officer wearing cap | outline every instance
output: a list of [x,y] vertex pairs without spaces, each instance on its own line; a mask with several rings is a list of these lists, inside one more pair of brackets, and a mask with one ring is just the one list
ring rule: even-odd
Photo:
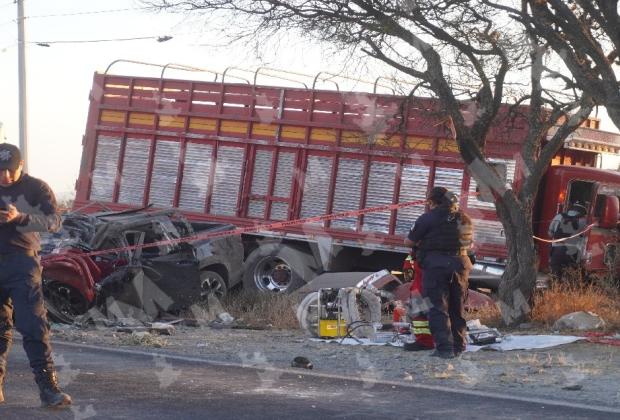
[[0,143],[0,402],[4,401],[2,386],[6,372],[8,354],[12,341],[12,330],[14,325],[23,337],[23,345],[39,388],[42,405],[49,407],[65,406],[71,404],[71,398],[59,389],[56,374],[51,355],[52,351],[49,339],[49,329],[46,317],[41,280],[41,268],[38,252],[40,248],[39,232],[53,232],[59,230],[61,223],[57,210],[54,194],[46,183],[22,172],[24,162],[21,158],[20,150],[15,146],[7,143]]
[[468,275],[472,265],[468,252],[471,247],[473,236],[473,228],[471,220],[467,215],[458,209],[458,197],[443,187],[434,187],[429,194],[427,201],[430,210],[418,218],[405,240],[405,245],[410,247],[414,245],[418,247],[417,258],[423,270],[423,297],[428,298],[431,307],[428,312],[429,323],[436,350],[432,355],[447,359],[456,357],[466,349],[466,322],[464,318],[464,306],[468,285]]

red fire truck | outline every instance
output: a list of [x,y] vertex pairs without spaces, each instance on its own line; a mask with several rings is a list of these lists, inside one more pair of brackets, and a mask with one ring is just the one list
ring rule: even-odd
[[[470,176],[460,158],[458,148],[434,100],[382,94],[266,86],[254,84],[126,76],[95,73],[74,208],[85,211],[118,210],[148,206],[180,209],[190,220],[226,222],[241,227],[423,199],[432,186],[444,186],[460,194],[460,206],[474,217],[477,263],[471,282],[495,286],[507,253],[502,227],[496,216],[493,203]],[[284,291],[294,289],[323,271],[365,271],[401,267],[406,252],[401,241],[425,207],[421,205],[380,212],[244,235],[245,255],[243,286],[260,290]],[[543,181],[533,222],[538,235],[543,237],[554,214],[567,203],[578,200],[589,205],[588,221],[596,225],[589,233],[583,260],[590,271],[606,271],[616,243],[620,173],[596,168],[603,153],[617,154],[620,150],[620,135],[599,131],[594,118],[567,140]],[[522,170],[518,154],[528,126],[524,116],[504,108],[505,118],[492,129],[486,148],[488,158],[504,176],[508,186],[518,181]],[[541,269],[546,269],[547,245],[541,244]]]

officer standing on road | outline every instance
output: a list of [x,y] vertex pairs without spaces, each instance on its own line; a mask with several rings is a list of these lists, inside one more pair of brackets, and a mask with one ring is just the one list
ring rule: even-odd
[[71,397],[60,390],[51,355],[52,351],[49,339],[49,331],[43,297],[40,259],[37,254],[40,249],[39,232],[53,232],[59,230],[61,222],[57,209],[54,195],[47,184],[22,172],[24,162],[17,147],[7,143],[0,143],[0,403],[4,400],[2,386],[6,371],[8,354],[12,341],[13,322],[23,337],[23,345],[39,388],[42,405],[48,407],[59,407],[71,404]]
[[443,187],[434,187],[428,197],[429,211],[418,218],[405,241],[406,246],[418,245],[417,258],[423,270],[423,297],[428,298],[431,307],[428,312],[429,323],[436,349],[431,355],[447,359],[460,355],[466,349],[466,322],[464,318],[464,306],[468,285],[468,275],[472,265],[467,253],[471,247],[473,235],[473,228],[471,220],[466,214],[458,210],[458,197]]

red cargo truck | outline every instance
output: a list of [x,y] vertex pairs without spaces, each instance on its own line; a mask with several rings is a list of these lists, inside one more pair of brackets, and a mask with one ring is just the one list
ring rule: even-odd
[[[84,211],[133,209],[151,204],[156,208],[179,208],[190,220],[226,222],[240,227],[424,199],[432,186],[444,186],[460,194],[460,206],[474,217],[477,260],[471,283],[495,287],[507,254],[503,231],[489,196],[466,171],[446,120],[441,117],[436,100],[390,95],[176,79],[135,77],[96,73],[94,77],[75,204]],[[322,271],[366,271],[400,267],[407,251],[401,241],[425,207],[421,205],[310,224],[296,224],[279,229],[244,235],[245,257],[243,286],[260,290],[284,291],[296,288]],[[584,257],[586,268],[597,273],[606,270],[616,242],[620,173],[596,169],[601,153],[619,153],[620,136],[600,131],[593,126],[580,128],[563,146],[543,181],[533,222],[538,235],[543,237],[555,212],[576,198],[588,204],[588,220],[596,226],[589,232]],[[518,154],[528,126],[523,114],[504,107],[505,118],[491,130],[485,153],[510,186],[517,185],[523,169]],[[541,244],[541,270],[546,268],[548,244]]]

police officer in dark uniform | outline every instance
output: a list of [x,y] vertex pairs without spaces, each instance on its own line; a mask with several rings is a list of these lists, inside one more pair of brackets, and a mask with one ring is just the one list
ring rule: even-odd
[[468,285],[468,275],[473,265],[467,253],[471,247],[473,235],[473,226],[470,218],[458,209],[458,197],[443,187],[434,187],[429,194],[428,203],[430,210],[418,218],[405,241],[406,246],[418,245],[417,257],[423,270],[423,297],[428,298],[431,307],[428,312],[429,323],[436,349],[432,355],[447,359],[456,357],[466,349],[466,322],[464,318],[464,306]]
[[583,205],[577,202],[572,204],[569,208],[567,212],[562,212],[556,215],[549,226],[548,233],[551,238],[555,240],[552,244],[550,259],[550,265],[552,272],[556,279],[562,282],[564,270],[571,267],[577,268],[582,257],[585,237],[583,233],[586,227],[587,208]]
[[48,407],[66,406],[71,404],[71,398],[59,389],[51,354],[52,350],[49,340],[49,331],[43,297],[40,260],[38,254],[40,247],[39,232],[58,231],[61,223],[53,193],[47,184],[22,172],[23,164],[19,148],[3,142],[0,146],[0,402],[4,401],[2,386],[6,371],[8,353],[11,346],[13,323],[23,338],[23,345],[39,388],[42,405]]

